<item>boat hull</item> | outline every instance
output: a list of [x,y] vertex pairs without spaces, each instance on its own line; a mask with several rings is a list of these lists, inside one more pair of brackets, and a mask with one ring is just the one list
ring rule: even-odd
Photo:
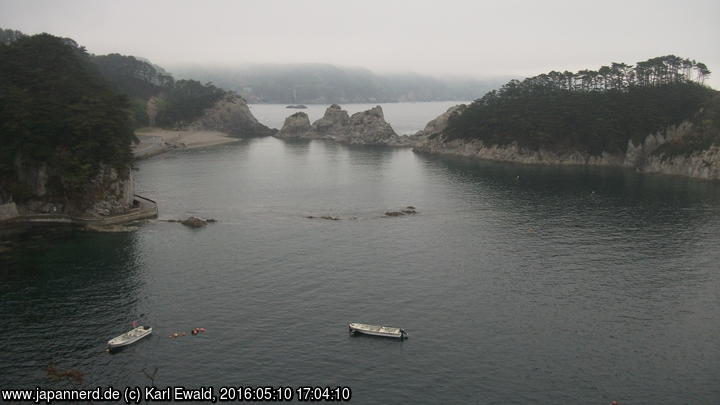
[[140,326],[132,330],[114,338],[108,341],[108,347],[112,349],[124,347],[132,344],[148,336],[153,332],[151,327]]
[[400,328],[354,323],[350,323],[348,326],[350,334],[355,334],[359,333],[373,336],[393,338],[403,340],[408,338],[407,332]]

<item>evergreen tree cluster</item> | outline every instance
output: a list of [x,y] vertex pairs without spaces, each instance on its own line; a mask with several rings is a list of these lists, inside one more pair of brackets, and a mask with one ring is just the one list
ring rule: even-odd
[[168,128],[176,128],[197,118],[202,114],[204,110],[211,107],[227,93],[210,83],[203,84],[194,80],[175,80],[170,74],[160,67],[135,57],[116,54],[93,56],[92,60],[98,67],[102,75],[110,84],[116,92],[126,95],[130,100],[135,127],[149,126],[147,111],[147,104],[150,98],[157,96],[163,101],[157,105],[157,125]]
[[131,142],[135,139],[129,115],[127,98],[113,92],[100,75],[84,48],[79,47],[72,41],[46,34],[18,37],[6,44],[0,44],[0,179],[0,188],[7,188],[13,196],[23,195],[22,190],[16,190],[17,164],[47,163],[52,170],[51,183],[62,189],[54,191],[69,193],[82,188],[97,171],[99,164],[111,165],[126,175],[132,159]]
[[670,55],[649,59],[634,66],[618,63],[602,67],[597,71],[582,70],[576,73],[555,71],[526,79],[522,81],[514,80],[476,100],[463,112],[450,118],[445,134],[448,139],[478,139],[489,145],[505,145],[515,142],[520,146],[534,150],[542,148],[565,151],[580,151],[595,155],[625,151],[629,140],[640,142],[647,135],[692,118],[716,92],[701,84],[711,73],[704,64]]
[[211,107],[226,94],[226,91],[215,86],[210,83],[203,84],[194,80],[178,80],[171,86],[164,89],[163,97],[157,115],[157,124],[162,127],[170,128],[175,127],[180,127],[184,124],[191,122],[202,114],[204,110]]

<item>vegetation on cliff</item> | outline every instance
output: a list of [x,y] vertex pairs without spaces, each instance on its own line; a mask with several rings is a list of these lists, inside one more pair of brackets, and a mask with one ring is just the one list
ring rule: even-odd
[[[703,82],[710,72],[704,64],[670,55],[639,62],[634,66],[618,63],[602,67],[597,71],[583,70],[575,73],[554,71],[520,81],[514,80],[476,100],[466,109],[450,118],[445,133],[446,139],[477,139],[488,145],[506,145],[512,143],[531,150],[546,149],[565,151],[578,151],[592,154],[625,152],[629,140],[638,143],[648,135],[693,118],[700,109],[709,103],[717,92],[704,86]],[[709,138],[705,137],[701,141],[683,146],[687,148],[702,147]],[[671,147],[666,147],[664,151],[669,152]]]
[[147,104],[151,97],[159,97],[159,102],[157,106],[157,125],[167,128],[176,128],[192,121],[202,115],[203,111],[211,107],[225,95],[225,91],[209,83],[203,84],[194,80],[175,80],[170,74],[160,67],[149,62],[135,57],[117,54],[92,56],[93,62],[97,65],[104,78],[110,83],[114,90],[127,96],[131,101],[135,127],[146,126],[150,124],[147,112]]
[[693,125],[689,134],[672,140],[664,144],[659,146],[655,153],[665,159],[677,156],[688,156],[695,152],[709,149],[713,145],[720,145],[720,94],[716,94],[703,104],[701,109],[691,121]]
[[18,181],[19,169],[23,167],[45,164],[50,170],[49,183],[54,194],[73,194],[79,192],[97,172],[100,165],[110,166],[127,175],[132,158],[131,142],[135,139],[129,115],[129,105],[126,97],[113,92],[102,78],[85,50],[73,41],[45,34],[30,36],[18,36],[6,44],[0,44],[0,156],[0,187],[17,201],[30,197],[26,185]]

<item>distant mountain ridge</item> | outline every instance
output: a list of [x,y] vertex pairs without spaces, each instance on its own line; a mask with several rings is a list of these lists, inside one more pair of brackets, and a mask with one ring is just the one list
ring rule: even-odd
[[503,84],[509,77],[488,79],[456,78],[440,78],[412,73],[377,74],[367,69],[342,67],[328,64],[291,64],[285,65],[268,64],[264,65],[242,65],[234,67],[216,67],[196,65],[182,65],[168,66],[177,78],[190,78],[213,83],[219,86],[236,91],[250,103],[303,103],[310,104],[396,102],[472,100]]

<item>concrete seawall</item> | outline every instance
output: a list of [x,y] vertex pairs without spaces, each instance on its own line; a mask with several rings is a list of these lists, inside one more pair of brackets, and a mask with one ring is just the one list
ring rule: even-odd
[[123,214],[101,217],[79,217],[62,214],[43,214],[7,216],[0,219],[0,227],[27,224],[62,224],[81,225],[85,226],[90,225],[96,226],[115,225],[130,222],[137,220],[153,218],[158,216],[157,202],[141,196],[135,195],[135,200],[137,203],[137,207],[132,208]]

